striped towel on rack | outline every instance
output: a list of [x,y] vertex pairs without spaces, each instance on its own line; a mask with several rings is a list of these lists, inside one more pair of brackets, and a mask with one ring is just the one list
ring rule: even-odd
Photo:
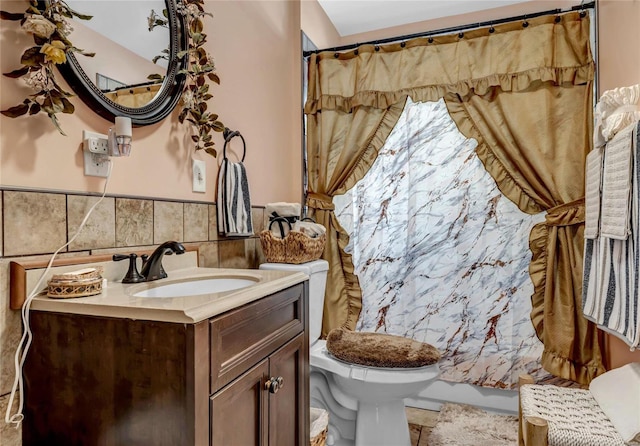
[[226,236],[249,236],[253,235],[251,207],[248,182],[245,168],[242,162],[232,162],[224,158],[221,165],[218,177],[217,202],[217,214],[218,232]]
[[[608,144],[627,143],[631,154],[631,203],[628,226],[631,235],[625,239],[613,238],[602,233],[594,239],[586,239],[584,249],[584,270],[582,304],[585,317],[595,323],[602,329],[620,338],[633,349],[640,345],[640,303],[639,299],[640,243],[640,122],[621,131]],[[606,165],[607,147],[604,152]]]

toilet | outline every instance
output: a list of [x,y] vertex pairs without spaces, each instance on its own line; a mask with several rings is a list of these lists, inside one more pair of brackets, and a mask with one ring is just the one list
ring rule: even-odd
[[415,396],[440,374],[438,364],[416,368],[395,368],[391,369],[350,364],[334,358],[326,349],[326,341],[320,339],[321,334],[325,287],[329,263],[323,259],[301,264],[266,263],[261,265],[260,269],[270,270],[301,271],[309,276],[310,389],[311,406],[323,408],[329,412],[329,428],[326,442],[327,446],[410,446],[409,430],[405,412],[404,398]]

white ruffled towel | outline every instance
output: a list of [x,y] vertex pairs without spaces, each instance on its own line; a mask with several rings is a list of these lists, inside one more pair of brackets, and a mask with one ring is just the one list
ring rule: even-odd
[[621,130],[640,119],[640,84],[612,89],[604,92],[596,105],[594,112],[594,147],[602,147],[610,140]]
[[227,236],[249,236],[253,235],[251,205],[248,182],[245,167],[241,162],[231,162],[226,158],[222,161],[218,177],[217,210],[217,214],[218,232]]

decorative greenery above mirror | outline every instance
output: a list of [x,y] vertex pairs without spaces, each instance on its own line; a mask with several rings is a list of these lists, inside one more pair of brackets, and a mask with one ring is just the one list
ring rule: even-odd
[[[74,54],[95,55],[76,48],[70,41],[79,36],[87,36],[77,31],[89,28],[69,19],[77,18],[90,21],[91,15],[77,13],[65,0],[32,0],[25,13],[2,13],[1,19],[19,21],[26,32],[33,34],[35,45],[24,53],[21,59],[23,67],[5,75],[14,78],[23,78],[36,92],[19,105],[2,111],[5,116],[14,117],[41,112],[47,113],[58,130],[62,133],[56,113],[74,113],[74,107],[68,98],[73,95],[63,90],[55,79],[54,64],[76,94],[98,114],[111,121],[117,116],[128,116],[136,126],[156,123],[163,119],[182,101],[178,121],[188,124],[194,131],[191,137],[197,150],[203,150],[216,157],[211,131],[221,132],[224,128],[217,115],[208,111],[207,101],[212,97],[209,82],[220,83],[212,57],[203,47],[206,41],[203,18],[210,14],[204,11],[204,0],[160,0],[160,6],[164,6],[161,17],[146,4],[147,10],[143,19],[145,31],[149,33],[157,27],[168,28],[169,35],[166,47],[155,49],[162,57],[149,57],[147,71],[144,87],[146,95],[143,103],[125,102],[116,96],[121,93],[140,97],[137,86],[111,78],[83,63]],[[92,43],[104,53],[106,47],[117,46],[123,53],[108,57],[108,68],[118,65],[131,45],[120,46],[101,36],[81,39],[83,46],[90,50]],[[101,78],[115,87],[115,92],[107,91],[110,87],[102,88],[90,77]],[[114,4],[126,5],[127,10],[118,12],[125,15],[133,10],[133,2],[107,2],[112,9]],[[152,64],[159,61],[167,64],[166,68]],[[75,26],[78,30],[71,34]]]

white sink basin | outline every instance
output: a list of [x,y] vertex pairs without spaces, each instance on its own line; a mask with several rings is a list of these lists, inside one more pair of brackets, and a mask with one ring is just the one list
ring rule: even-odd
[[220,277],[216,278],[209,278],[173,283],[154,287],[139,291],[133,294],[134,297],[159,298],[171,298],[180,297],[202,295],[230,291],[247,287],[257,283],[259,279],[226,277]]

